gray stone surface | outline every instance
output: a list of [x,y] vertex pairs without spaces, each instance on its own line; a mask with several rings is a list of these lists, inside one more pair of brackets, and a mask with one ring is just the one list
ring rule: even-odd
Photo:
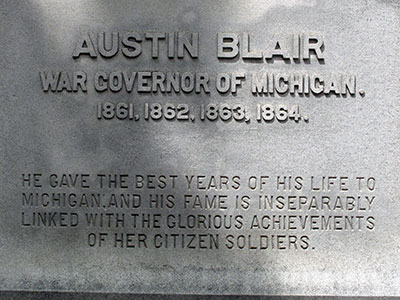
[[[399,44],[399,1],[305,1],[41,1],[0,1],[0,161],[0,289],[5,299],[53,299],[54,295],[25,293],[21,291],[99,292],[106,299],[119,299],[127,294],[162,294],[317,296],[400,296],[399,119],[400,115]],[[174,72],[209,75],[209,92],[138,92],[138,78],[132,92],[95,91],[95,74],[115,72]],[[293,76],[298,74],[313,81],[318,74],[327,83],[331,77],[356,78],[355,89],[317,93],[313,90],[301,93],[279,92]],[[246,32],[250,37],[250,50],[285,51],[287,41],[294,34],[309,38],[316,51],[311,51],[310,59],[293,59],[293,44],[288,44],[289,59],[243,59]],[[168,57],[168,39],[160,40],[158,58],[152,58],[150,35],[155,32],[180,32],[193,43],[191,33],[199,33],[198,57],[191,57],[185,49],[183,58]],[[141,37],[142,54],[135,58],[127,58],[134,49],[121,46],[118,53],[109,59],[101,56],[97,48],[98,32],[118,32],[121,38],[129,31]],[[86,91],[69,92],[59,84],[54,92],[43,87],[41,75],[59,71],[87,73]],[[233,58],[218,59],[217,33],[234,33],[239,37],[240,54]],[[271,96],[252,93],[253,74],[265,73],[286,76],[274,79],[282,83]],[[230,113],[235,104],[246,108],[246,120],[240,118],[240,107],[233,110],[234,118],[224,122],[222,112],[215,122],[211,113],[201,119],[201,105],[226,104]],[[246,76],[235,92],[218,93],[215,83],[220,73]],[[166,113],[166,103],[189,108],[188,120],[178,120],[166,114],[159,121],[152,103],[160,103]],[[135,105],[132,116],[125,118],[123,106],[119,111],[120,118],[107,119],[107,102]],[[98,57],[75,53],[76,44],[89,33]],[[276,110],[271,121],[257,120],[257,106],[267,104]],[[122,194],[142,202],[130,202],[128,207],[112,206],[112,194],[119,200]],[[301,116],[297,121],[277,111],[281,104],[282,111],[298,106]],[[87,219],[91,213],[104,216],[104,223],[89,227]],[[230,215],[236,228],[219,228],[218,220]],[[80,204],[50,200],[53,194],[78,199]],[[205,196],[220,199],[218,207],[205,208]],[[273,208],[259,207],[259,198],[273,197]],[[90,201],[94,193],[101,204],[85,207],[84,194]],[[149,200],[163,197],[163,207],[150,207]],[[280,49],[272,42],[275,34],[282,35]],[[145,120],[145,103],[150,104],[149,120]],[[259,118],[269,119],[268,107]],[[118,178],[117,184],[108,181],[109,176]],[[87,300],[97,295],[79,294]],[[125,237],[123,246],[114,238]],[[36,193],[44,199],[35,204]],[[196,194],[201,204],[194,207]],[[142,188],[140,176],[147,178]],[[189,189],[187,179],[194,175]],[[138,214],[136,227],[132,214]],[[173,248],[174,234],[178,242]],[[143,221],[143,214],[152,221]]]
[[[335,300],[339,299],[354,300],[379,300],[384,298],[382,297],[348,297],[316,296],[254,296],[244,295],[240,296],[228,295],[223,296],[221,295],[185,295],[145,294],[97,293],[87,293],[65,292],[0,292],[0,296],[5,300],[17,300],[21,299],[32,300],[68,300],[72,299],[103,300],[169,300],[201,300],[208,299],[212,300],[216,299],[221,300],[323,300],[330,299]],[[383,297],[386,299],[398,299],[395,297]]]

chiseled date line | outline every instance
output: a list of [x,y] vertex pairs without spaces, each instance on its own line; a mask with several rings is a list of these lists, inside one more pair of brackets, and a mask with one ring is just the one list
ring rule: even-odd
[[220,120],[225,122],[232,121],[249,123],[253,115],[256,122],[268,122],[277,121],[284,122],[290,120],[297,122],[301,120],[308,121],[308,117],[300,113],[300,109],[298,105],[289,106],[285,105],[257,104],[250,110],[242,104],[217,104],[213,103],[207,104],[201,104],[193,108],[187,104],[155,103],[133,104],[135,103],[120,102],[115,104],[110,102],[103,102],[97,104],[97,117],[99,120],[103,119],[108,120],[114,119],[121,120],[133,120],[137,121],[141,119],[158,121],[163,119],[169,121],[179,120],[180,121],[189,121],[193,122],[197,119],[204,121],[215,121]]

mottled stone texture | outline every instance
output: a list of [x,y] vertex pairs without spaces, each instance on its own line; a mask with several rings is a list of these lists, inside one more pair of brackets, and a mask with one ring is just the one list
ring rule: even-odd
[[[142,299],[138,294],[158,294],[151,299],[166,299],[165,294],[223,295],[382,296],[400,296],[400,196],[399,192],[400,110],[400,30],[400,7],[398,1],[299,0],[183,1],[96,1],[4,0],[0,3],[0,285],[2,299],[67,299],[71,296],[86,299]],[[355,195],[373,195],[375,199],[370,211],[358,214],[374,218],[374,229],[334,230],[293,230],[293,234],[310,236],[310,247],[306,250],[264,250],[196,249],[114,248],[112,242],[101,247],[88,247],[88,233],[104,231],[112,237],[118,229],[91,229],[80,224],[77,228],[23,226],[22,211],[31,214],[35,209],[22,206],[22,191],[43,192],[43,188],[23,188],[22,173],[47,175],[52,174],[177,174],[237,176],[301,176],[308,179],[330,176],[354,178],[373,177],[376,182],[373,192],[364,191]],[[212,88],[210,93],[153,94],[96,92],[93,87],[94,73],[100,70],[207,72],[213,81],[218,72],[266,72],[355,74],[357,89],[354,96],[317,95],[299,96],[286,95],[256,96],[251,93],[251,77],[247,77],[236,94],[219,94]],[[151,59],[148,43],[140,57],[130,60],[119,54],[110,59],[72,58],[73,49],[81,34],[101,31],[114,32],[200,32],[199,58],[168,59],[162,43],[160,59]],[[139,121],[97,120],[96,105],[107,101],[136,103],[142,107],[145,102],[184,103],[199,109],[200,104],[216,103],[243,104],[253,109],[252,122],[170,121]],[[217,60],[217,32],[250,33],[252,49],[262,49],[273,34],[314,33],[323,35],[325,60],[287,63],[279,59],[272,61]],[[39,72],[44,70],[72,71],[83,70],[88,74],[88,92],[43,92]],[[256,105],[264,103],[275,105],[298,105],[309,118],[309,122],[255,122],[254,115]],[[234,194],[251,193],[244,183],[239,192],[229,189],[229,209],[218,213],[235,215]],[[102,294],[33,294],[17,291],[97,292]],[[358,213],[337,211],[313,212],[302,210],[299,214],[345,215]],[[94,189],[54,189],[47,187],[46,192],[90,192]],[[176,208],[153,210],[150,213],[189,213]],[[156,193],[189,193],[182,184],[176,188]],[[172,232],[167,228],[142,230],[149,235]],[[68,213],[88,210],[68,207],[48,210]],[[234,234],[259,236],[260,232],[244,228]],[[311,189],[293,190],[288,194],[312,196]],[[331,197],[346,195],[344,191],[332,190],[325,194]],[[250,211],[239,211],[248,217],[261,212],[252,206]],[[224,235],[234,231],[210,230],[214,234]],[[140,210],[117,210],[129,214]],[[288,214],[292,212],[276,210],[275,214]],[[153,191],[147,190],[142,192],[147,198]],[[116,188],[115,193],[128,192],[121,188]],[[266,235],[278,233],[265,230]]]

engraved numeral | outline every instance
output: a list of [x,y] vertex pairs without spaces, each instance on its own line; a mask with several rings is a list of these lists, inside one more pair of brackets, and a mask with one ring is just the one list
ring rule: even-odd
[[264,105],[257,104],[256,119],[259,122],[263,121],[270,122],[276,119],[281,122],[285,122],[289,119],[292,119],[297,122],[301,119],[300,111],[298,105],[294,105],[289,109],[287,105],[279,105],[275,106],[268,104],[262,104]]
[[98,103],[97,108],[97,119],[111,119],[116,118],[120,120],[123,120],[128,118],[131,120],[135,119],[134,118],[134,104],[121,102],[116,104],[116,105],[110,102],[107,102],[103,103]]

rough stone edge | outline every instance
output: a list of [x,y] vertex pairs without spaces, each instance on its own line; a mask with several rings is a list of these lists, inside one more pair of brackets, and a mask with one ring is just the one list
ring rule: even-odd
[[353,300],[396,299],[400,299],[397,297],[349,297],[337,296],[258,296],[236,295],[176,295],[146,294],[129,294],[107,293],[66,292],[27,291],[0,291],[0,299],[5,300],[74,300],[78,299],[91,300],[143,300],[147,299],[152,300],[185,300],[189,299],[198,300],[214,299],[229,300],[242,300],[246,299],[255,300],[320,300],[334,299],[336,300],[340,299]]

